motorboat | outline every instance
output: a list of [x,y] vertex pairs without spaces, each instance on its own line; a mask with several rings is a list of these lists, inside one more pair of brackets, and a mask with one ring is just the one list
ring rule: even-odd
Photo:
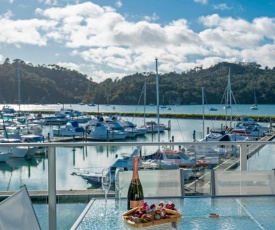
[[86,131],[87,138],[93,140],[103,141],[118,140],[125,140],[126,138],[126,133],[121,131],[113,130],[109,129],[104,125],[100,122],[95,123],[97,124],[91,124],[93,123],[88,124],[85,129]]
[[267,129],[262,129],[259,127],[254,125],[250,125],[252,126],[249,126],[241,128],[236,128],[231,131],[232,134],[237,134],[245,136],[256,137],[261,137],[265,136],[265,132],[268,131],[268,127]]
[[[140,148],[138,147],[136,148],[135,148],[131,155],[120,154],[122,155],[120,156],[118,156],[115,160],[109,167],[112,177],[112,182],[114,182],[116,168],[119,167],[125,168],[124,169],[124,171],[131,171],[133,168],[132,159],[133,161],[133,156],[135,156],[139,154]],[[100,186],[101,184],[101,178],[102,174],[101,170],[96,171],[92,171],[92,169],[86,168],[81,168],[77,170],[79,171],[72,174],[75,175],[76,175],[81,177],[87,181],[88,182],[96,186]]]
[[210,130],[210,131],[206,136],[205,138],[200,141],[248,141],[249,139],[249,138],[242,136],[236,133],[227,133],[226,131],[222,130]]
[[172,163],[178,165],[176,166],[181,167],[190,168],[200,166],[209,166],[209,162],[200,160],[201,161],[197,161],[194,157],[191,157],[186,154],[184,149],[178,150],[174,150],[167,148],[162,148],[164,149],[159,149],[155,152],[152,154],[142,156],[142,159],[146,161],[147,160],[156,160],[156,162],[162,162],[160,161]]
[[159,131],[160,132],[164,132],[166,128],[167,127],[163,124],[159,124],[159,125],[154,121],[150,121],[145,123],[145,127],[147,128],[147,132],[150,133],[155,133]]
[[45,125],[65,125],[68,121],[69,119],[67,117],[59,115],[60,116],[50,116],[44,117],[43,122],[42,124]]
[[250,110],[258,110],[258,108],[257,104],[253,104],[250,108]]
[[127,132],[132,131],[137,132],[137,135],[144,135],[146,134],[148,130],[145,126],[141,127],[137,127],[137,125],[136,125],[132,122],[127,120],[119,119],[118,120],[119,124],[121,124]]
[[102,124],[104,125],[109,129],[114,130],[112,131],[116,131],[125,132],[126,136],[126,138],[134,138],[138,135],[138,131],[133,128],[126,127],[128,128],[123,127],[120,123],[115,120],[116,121],[110,121],[104,120],[106,121]]
[[54,115],[58,116],[65,117],[69,120],[73,120],[78,122],[79,123],[85,123],[92,119],[91,118],[89,115],[85,115],[81,112],[77,110],[70,109],[66,109],[62,108],[60,111],[56,112],[56,114]]
[[22,143],[20,139],[8,138],[1,138],[0,141],[0,143],[15,143],[15,146],[6,146],[0,147],[0,152],[7,152],[11,153],[11,156],[9,157],[16,158],[22,158],[32,156],[34,155],[37,147],[20,146],[20,143]]
[[69,137],[76,136],[83,136],[85,132],[85,129],[79,125],[77,121],[71,120],[66,123],[65,127],[60,127],[54,126],[53,129],[53,135],[56,136],[71,136]]
[[[133,169],[133,163],[132,165],[133,156],[138,156],[140,153],[140,147],[136,147],[138,148],[135,148],[131,155],[127,155],[123,154],[122,155],[117,157],[116,159],[109,167],[112,177],[112,182],[114,182],[115,178],[115,173],[117,168],[120,167],[124,168],[124,171],[132,171]],[[139,170],[162,170],[179,169],[179,166],[173,162],[168,160],[164,160],[148,159],[144,159],[142,156],[140,159],[139,166]],[[79,171],[75,173],[73,173],[73,175],[77,175],[81,177],[91,184],[98,186],[101,184],[101,178],[102,174],[101,171],[92,171],[86,168],[78,169]],[[192,170],[185,170],[184,173],[184,179],[187,180],[189,179],[192,173]]]
[[12,114],[16,113],[15,109],[12,107],[8,105],[4,105],[2,108],[2,111],[1,109],[2,114]]

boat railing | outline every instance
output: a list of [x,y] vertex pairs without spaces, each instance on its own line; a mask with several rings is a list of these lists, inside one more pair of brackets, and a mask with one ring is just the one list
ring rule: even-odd
[[[208,196],[212,197],[221,196],[238,196],[275,195],[275,173],[274,169],[266,170],[254,170],[252,171],[248,169],[248,159],[263,148],[268,146],[267,150],[273,155],[275,142],[271,141],[247,141],[225,142],[216,142],[212,141],[210,142],[128,142],[62,142],[28,143],[0,143],[0,147],[11,146],[45,147],[47,149],[48,167],[48,189],[47,193],[48,197],[49,223],[49,229],[56,229],[57,217],[56,213],[57,191],[57,166],[56,162],[57,154],[57,149],[61,147],[69,147],[73,148],[91,146],[112,146],[123,147],[128,146],[153,147],[161,148],[162,146],[169,147],[173,149],[179,149],[185,146],[201,147],[206,149],[216,145],[225,150],[222,156],[219,152],[218,156],[221,160],[219,164],[203,169],[202,175],[200,172],[200,167],[194,168],[194,172],[199,174],[191,181],[182,181],[181,187],[183,186],[184,190],[180,197],[189,196]],[[237,150],[235,153],[228,151],[233,149]],[[196,152],[193,157],[198,158]],[[206,157],[206,153],[199,154]],[[68,154],[72,153],[70,150]]]

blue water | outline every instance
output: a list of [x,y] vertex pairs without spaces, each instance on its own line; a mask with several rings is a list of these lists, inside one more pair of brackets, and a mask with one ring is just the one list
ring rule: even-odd
[[[59,104],[37,105],[25,104],[20,106],[20,110],[25,111],[58,111],[62,108],[69,108],[80,111],[85,112],[97,112],[101,113],[108,112],[114,112],[123,114],[124,113],[144,113],[144,106],[142,105],[131,105],[133,106],[125,105],[108,105],[110,106],[102,105],[90,106],[86,105],[72,104]],[[163,109],[159,109],[160,114],[166,113],[175,114],[222,114],[226,114],[223,104],[209,104],[203,106],[201,105],[172,105],[170,110]],[[257,110],[250,110],[251,105],[245,104],[240,105],[236,104],[232,104],[232,110],[227,111],[228,115],[232,114],[238,116],[246,115],[260,116],[275,116],[275,105],[259,105]],[[156,113],[156,106],[146,106],[145,111],[148,113]],[[11,105],[15,110],[19,111],[19,105],[15,104]],[[218,111],[209,111],[210,108],[216,108]],[[0,104],[0,108],[2,108],[3,104]]]
[[[112,147],[101,146],[97,147],[90,147],[71,149],[73,148],[57,148],[57,189],[85,189],[90,186],[81,177],[70,175],[79,168],[84,168],[86,167],[98,169],[108,166],[115,160],[115,156],[124,153],[132,152],[134,147]],[[0,186],[0,190],[4,191],[9,190],[18,190],[22,184],[26,184],[30,190],[47,190],[48,166],[48,158],[36,157],[31,160],[19,159],[12,159],[5,163],[0,163],[0,175],[1,181]],[[171,121],[171,131],[166,131],[160,135],[160,141],[168,142],[172,140],[176,142],[193,140],[193,131],[196,130],[196,139],[200,139],[203,137],[202,128],[204,123],[205,131],[207,127],[211,128],[220,127],[227,121],[211,120],[201,120],[179,119],[160,119],[161,123],[167,124]],[[267,146],[256,154],[250,159],[248,168],[258,170],[258,169],[265,170],[275,168],[275,157],[272,153],[274,152],[274,146]],[[239,105],[241,111],[246,111],[248,115],[254,113],[268,113],[269,116],[273,115],[273,105],[259,105],[259,111],[253,111],[249,109],[250,105]],[[186,113],[198,113],[202,111],[202,105],[188,105],[184,106],[172,106],[171,114],[174,110]],[[21,105],[21,110],[31,110],[36,109],[53,110],[58,111],[64,105]],[[128,141],[135,142],[158,142],[157,135],[146,134],[146,136]],[[131,106],[115,105],[116,112],[135,112],[137,106]],[[98,106],[92,107],[85,105],[72,105],[73,109],[78,109],[82,111],[87,111],[96,110]],[[52,126],[43,126],[43,133],[46,137],[48,133],[52,136]],[[133,121],[137,124],[143,124],[143,118],[126,117],[126,119]],[[111,110],[113,106],[99,105],[100,110],[105,111]],[[155,146],[142,149],[145,154],[156,150]],[[147,106],[148,110],[155,111],[155,106]],[[143,112],[143,106],[138,106],[139,110]],[[67,108],[71,105],[66,105],[63,107]],[[220,112],[225,112],[222,108]],[[265,125],[269,123],[259,123]],[[215,105],[210,106],[215,108]],[[14,104],[16,110],[17,108]]]

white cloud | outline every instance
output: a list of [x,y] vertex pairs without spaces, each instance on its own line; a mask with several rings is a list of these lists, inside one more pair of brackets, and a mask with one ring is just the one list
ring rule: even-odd
[[222,61],[254,61],[263,66],[273,67],[275,63],[274,51],[275,29],[275,19],[266,17],[256,18],[251,22],[240,18],[224,17],[216,14],[200,17],[198,21],[204,28],[199,31],[195,31],[191,29],[188,21],[184,19],[175,20],[163,25],[150,21],[151,19],[134,22],[128,20],[111,7],[101,7],[90,2],[80,4],[68,5],[64,7],[49,7],[45,10],[37,7],[35,17],[28,20],[12,20],[14,14],[10,11],[0,16],[0,31],[6,31],[0,34],[0,44],[12,44],[20,48],[23,44],[30,44],[37,47],[43,46],[51,48],[51,43],[68,53],[63,54],[61,50],[51,52],[58,57],[73,57],[79,64],[73,64],[71,60],[66,62],[60,61],[59,65],[86,73],[94,79],[101,81],[105,77],[115,78],[134,73],[154,70],[155,57],[159,57],[159,72],[168,72],[172,71],[181,72],[199,66],[208,67]]
[[152,21],[157,21],[159,18],[159,16],[155,13],[154,12],[152,16],[145,16],[144,19],[149,22]]
[[122,8],[122,2],[119,0],[115,3],[116,7],[120,8],[121,6]]
[[228,10],[232,9],[232,7],[228,7],[226,3],[222,3],[220,4],[214,4],[214,9],[221,10]]
[[63,62],[62,62],[55,63],[59,66],[61,66],[68,69],[73,70],[80,71],[80,66],[74,63]]
[[194,0],[195,3],[207,4],[208,2],[208,0]]

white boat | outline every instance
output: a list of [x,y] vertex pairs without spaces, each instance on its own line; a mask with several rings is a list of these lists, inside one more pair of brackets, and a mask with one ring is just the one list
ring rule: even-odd
[[252,110],[258,110],[257,100],[255,90],[254,93],[254,104],[249,108]]
[[[28,134],[26,135],[22,135],[21,138],[21,142],[26,143],[43,143],[44,141],[44,136],[42,135],[32,134]],[[35,150],[34,155],[44,155],[46,152],[46,148],[41,146],[37,147],[35,147]]]
[[11,106],[5,105],[2,107],[2,111],[1,109],[2,114],[12,114],[16,113],[15,109]]
[[152,154],[142,156],[142,159],[146,161],[149,160],[156,160],[156,162],[160,161],[167,162],[175,164],[179,167],[191,168],[201,166],[209,166],[209,162],[200,160],[197,161],[194,157],[190,157],[185,153],[185,149],[177,150],[172,150],[168,148],[164,148],[158,150]]
[[17,145],[10,147],[8,146],[0,147],[0,152],[7,152],[11,153],[11,157],[14,158],[22,158],[32,156],[35,154],[36,148],[36,147],[18,146],[18,144],[22,143],[20,139],[5,138],[1,138],[0,141],[0,143],[14,143]]
[[265,136],[265,132],[266,132],[265,130],[261,130],[258,126],[246,126],[248,127],[240,128],[236,128],[231,131],[232,134],[237,134],[245,136],[254,137],[261,137]]
[[137,132],[137,135],[144,135],[146,134],[148,130],[145,126],[141,127],[142,126],[137,127],[134,123],[127,120],[119,119],[118,122],[123,126],[125,130],[132,132],[133,131]]
[[235,133],[231,134],[226,132],[227,131],[215,130],[210,130],[209,134],[207,134],[205,138],[200,141],[247,141],[250,139],[246,137],[244,137]]
[[[136,147],[132,154],[128,156],[124,155],[119,156],[109,167],[112,177],[112,182],[114,182],[115,178],[115,174],[116,168],[120,167],[124,168],[124,171],[131,171],[133,170],[133,166],[132,162],[133,156],[138,156],[140,151],[140,147]],[[163,170],[178,169],[179,167],[178,165],[173,162],[169,161],[152,159],[143,160],[143,158],[141,158],[139,165],[140,170],[151,170],[149,169],[158,170]],[[91,171],[91,169],[86,168],[78,169],[78,172],[72,174],[80,176],[88,182],[94,185],[100,185],[101,183],[101,178],[102,174],[100,170],[96,171]],[[184,179],[187,180],[189,179],[192,173],[192,170],[185,170],[184,173]]]
[[134,128],[127,127],[125,128],[118,120],[115,116],[112,116],[111,119],[105,119],[105,122],[103,123],[101,123],[107,127],[107,128],[112,130],[115,131],[125,132],[126,136],[126,138],[135,138],[139,134],[137,130]]
[[154,133],[158,132],[159,129],[159,132],[164,132],[166,128],[167,127],[163,124],[159,124],[159,125],[154,121],[150,121],[145,123],[145,127],[147,128],[147,132],[150,133]]
[[77,110],[69,109],[67,109],[61,108],[61,110],[55,113],[57,114],[54,115],[61,117],[65,117],[69,120],[73,120],[78,122],[79,123],[84,123],[88,122],[91,118],[89,115],[85,115],[81,112]]
[[65,126],[66,127],[58,127],[54,126],[53,129],[53,135],[56,136],[71,136],[69,137],[76,136],[83,136],[85,132],[85,129],[79,125],[77,121],[71,120],[73,121],[68,121]]
[[43,125],[64,125],[68,122],[68,118],[63,116],[47,116],[49,117],[44,117],[43,121]]
[[[132,162],[133,158],[133,156],[135,156],[139,154],[140,149],[138,148],[139,147],[135,148],[131,155],[127,156],[123,154],[120,156],[116,158],[116,159],[109,167],[110,170],[112,175],[112,182],[114,182],[116,168],[119,167],[123,167],[124,169],[124,171],[131,171],[133,168]],[[96,171],[90,168],[82,168],[78,169],[78,172],[73,173],[73,175],[77,175],[81,177],[87,181],[88,182],[94,185],[101,185],[101,178],[102,174],[101,169],[99,169]]]
[[120,140],[125,140],[126,138],[126,133],[121,131],[113,130],[108,129],[107,127],[100,122],[95,123],[97,124],[88,124],[85,129],[87,134],[86,134],[88,139],[101,141]]

